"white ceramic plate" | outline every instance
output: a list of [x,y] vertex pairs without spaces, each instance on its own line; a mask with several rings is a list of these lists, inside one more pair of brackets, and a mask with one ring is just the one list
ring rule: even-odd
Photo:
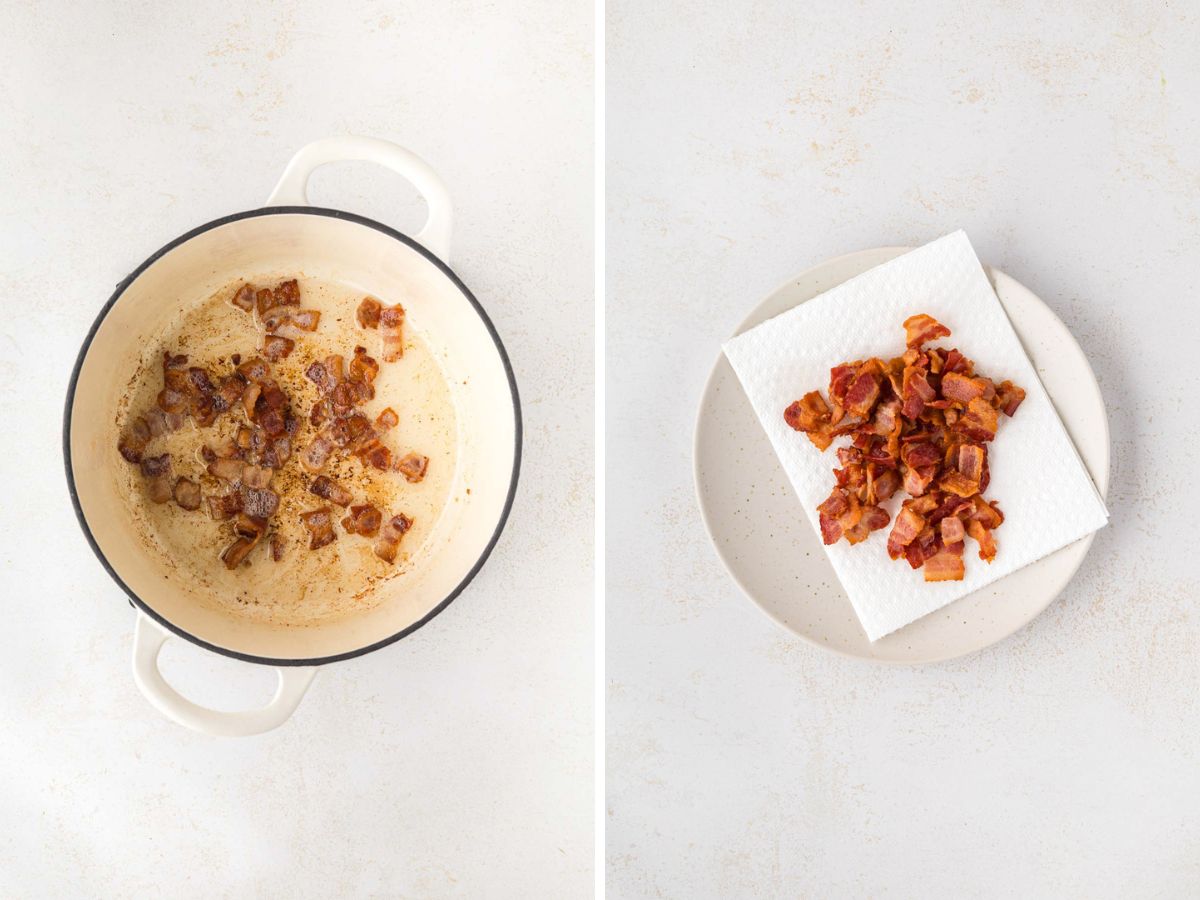
[[[720,355],[705,388],[695,433],[694,461],[696,486],[702,516],[720,559],[746,595],[784,627],[813,644],[852,657],[891,663],[928,663],[966,655],[1010,636],[1042,612],[1068,583],[1084,559],[1093,537],[1088,537],[947,606],[873,643],[869,642],[815,532],[805,515],[729,363]],[[1086,357],[1065,326],[1037,296],[1004,273],[984,267],[999,298],[1102,496],[1107,490],[1109,471],[1108,426],[1100,390]],[[843,256],[806,271],[771,294],[738,326],[737,335],[905,252],[909,248],[879,248]]]

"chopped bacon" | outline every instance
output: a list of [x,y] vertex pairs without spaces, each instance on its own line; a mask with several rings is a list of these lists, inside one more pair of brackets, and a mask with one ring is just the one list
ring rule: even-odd
[[305,376],[316,385],[322,395],[330,393],[333,390],[337,383],[332,375],[325,365],[318,361],[313,361],[305,371]]
[[1014,416],[1018,408],[1026,396],[1026,392],[1021,388],[1013,385],[1011,381],[1004,380],[996,389],[996,401],[999,409],[1006,415],[1010,417]]
[[383,342],[382,360],[386,362],[395,362],[403,356],[403,325],[405,317],[405,311],[400,304],[381,308],[379,316],[379,329]]
[[260,317],[276,305],[275,297],[273,291],[268,288],[261,288],[256,291],[256,309]]
[[417,483],[424,479],[429,461],[427,457],[410,451],[395,464],[396,470],[403,474],[408,483]]
[[276,306],[298,306],[300,303],[300,292],[297,280],[292,279],[281,283],[273,290],[273,299]]
[[411,529],[413,521],[404,514],[399,514],[389,519],[383,526],[374,545],[374,553],[381,559],[389,563],[393,563],[397,554],[399,544],[404,535]]
[[236,568],[242,563],[257,544],[257,539],[239,537],[221,553],[220,557],[227,569],[232,570]]
[[240,459],[234,458],[217,458],[208,464],[207,473],[223,481],[236,482],[241,479],[244,465]]
[[349,379],[353,382],[363,382],[369,384],[373,383],[379,373],[379,364],[369,355],[364,347],[357,345],[354,349],[354,355],[349,365]]
[[144,417],[138,416],[131,422],[128,430],[121,437],[118,442],[118,449],[122,457],[130,463],[139,463],[142,458],[143,452],[151,439],[151,430]]
[[391,407],[387,407],[378,414],[375,421],[375,426],[378,431],[383,432],[389,430],[399,424],[398,415]]
[[997,383],[975,372],[974,363],[958,350],[926,346],[951,332],[929,315],[919,314],[904,321],[907,348],[902,355],[887,361],[877,358],[841,363],[830,370],[828,401],[814,390],[787,407],[783,418],[792,429],[805,433],[818,449],[826,450],[838,436],[850,436],[848,444],[837,449],[836,486],[818,509],[822,538],[828,545],[844,538],[853,545],[887,522],[887,512],[878,506],[903,489],[911,499],[905,500],[890,532],[887,548],[892,559],[905,558],[913,568],[932,565],[927,574],[930,580],[962,578],[962,545],[965,535],[981,534],[980,546],[995,555],[991,533],[1004,519],[998,507],[982,498],[990,480],[987,444],[996,437],[999,413],[1014,414],[1026,394],[1008,380]]
[[980,521],[973,519],[967,522],[966,531],[979,545],[978,557],[990,564],[996,555],[996,545],[989,529]]
[[201,491],[200,486],[190,479],[183,477],[178,477],[173,488],[173,496],[175,501],[181,508],[191,511],[197,510],[201,503]]
[[156,406],[151,408],[143,416],[152,437],[157,437],[177,431],[182,427],[184,421],[181,414],[164,412],[160,407]]
[[917,314],[907,319],[903,324],[906,334],[906,345],[910,348],[921,348],[924,344],[952,334],[949,329],[926,314]]
[[274,473],[270,468],[247,464],[242,467],[240,478],[241,483],[250,488],[257,489],[265,489],[269,487]]
[[339,484],[326,476],[321,475],[310,484],[309,491],[315,495],[342,507],[346,507],[353,501],[353,495]]
[[945,545],[924,561],[924,578],[926,582],[934,582],[954,580],[962,580],[965,572],[963,557],[963,542],[959,542]]
[[382,520],[382,515],[379,509],[369,504],[355,505],[350,507],[348,516],[342,519],[341,523],[345,531],[350,534],[357,534],[367,537],[373,537],[378,533]]
[[249,382],[261,384],[267,381],[271,374],[270,365],[260,357],[255,357],[236,365],[236,371]]
[[359,305],[356,312],[356,317],[359,325],[368,329],[373,329],[379,326],[382,305],[378,300],[369,296],[363,299]]
[[320,312],[315,310],[301,310],[290,312],[285,308],[277,307],[269,312],[263,319],[264,328],[271,334],[295,340],[301,338],[307,333],[315,331],[320,319]]
[[249,514],[265,518],[275,514],[278,508],[280,500],[279,495],[269,489],[248,487],[243,485],[239,491],[242,510]]
[[165,472],[148,477],[146,482],[150,499],[157,504],[165,503],[173,498],[173,487],[169,473]]
[[285,542],[283,537],[277,532],[271,536],[269,544],[270,556],[273,561],[278,562],[283,558],[285,547]]
[[242,499],[240,493],[235,491],[225,495],[211,495],[206,498],[210,516],[216,520],[225,520],[242,511]]
[[295,343],[290,339],[273,335],[266,335],[263,340],[262,353],[272,362],[276,362],[288,356],[293,350]]
[[152,477],[160,475],[169,474],[171,467],[171,459],[169,454],[164,454],[154,457],[145,457],[140,462],[140,469],[143,475],[147,477]]
[[315,550],[334,542],[337,538],[333,525],[330,508],[326,506],[302,513],[300,517],[304,525],[310,534],[309,549]]
[[317,473],[323,468],[332,450],[332,444],[327,436],[318,435],[300,455],[301,464],[309,473]]
[[249,312],[253,310],[255,305],[255,293],[253,287],[248,284],[243,284],[232,297],[231,301],[233,305],[244,311]]

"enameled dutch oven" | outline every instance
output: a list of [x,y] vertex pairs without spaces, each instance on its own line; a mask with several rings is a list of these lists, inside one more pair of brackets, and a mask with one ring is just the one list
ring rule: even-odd
[[[409,151],[377,139],[340,136],[304,147],[291,161],[264,208],[227,216],[196,228],[158,250],[117,287],[86,336],[69,384],[64,421],[64,452],[68,485],[81,527],[99,560],[138,609],[133,652],[134,679],[151,704],[180,724],[211,734],[246,736],[279,726],[292,714],[320,666],[368,653],[407,636],[447,607],[482,567],[503,529],[516,489],[521,448],[521,417],[515,378],[498,334],[476,299],[448,265],[452,212],[445,186],[431,168]],[[441,515],[436,533],[402,582],[383,582],[381,600],[366,611],[303,627],[247,620],[203,602],[199,587],[145,548],[113,467],[124,465],[116,451],[119,424],[113,415],[131,372],[174,312],[162,297],[179,295],[179,285],[196,285],[196,297],[253,272],[302,270],[311,275],[346,284],[391,302],[401,301],[426,344],[442,360],[458,423],[456,483],[471,487]],[[357,214],[307,206],[306,187],[312,171],[328,162],[373,161],[407,178],[428,202],[426,226],[412,238]],[[181,696],[165,681],[157,665],[159,651],[172,634],[229,657],[277,668],[278,688],[266,707],[233,713],[206,709]]]

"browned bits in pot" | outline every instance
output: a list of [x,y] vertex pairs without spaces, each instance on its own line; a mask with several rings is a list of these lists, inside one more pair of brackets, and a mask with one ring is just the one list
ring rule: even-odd
[[242,310],[248,312],[252,311],[255,305],[254,288],[248,284],[243,284],[234,295],[231,300],[232,304]]
[[176,503],[185,510],[193,511],[199,508],[201,501],[201,490],[199,485],[186,477],[178,477],[173,488],[173,496]]
[[342,519],[341,524],[348,534],[357,534],[367,537],[373,537],[378,533],[382,520],[381,511],[373,505],[369,504],[355,505],[350,507],[348,516]]
[[294,348],[295,342],[290,339],[273,335],[265,335],[261,350],[266,358],[274,363],[288,356]]
[[428,457],[415,453],[410,452],[396,463],[396,469],[402,474],[409,483],[418,483],[424,479],[428,465]]
[[365,328],[373,329],[378,327],[380,319],[380,314],[382,307],[381,303],[375,298],[368,296],[363,299],[359,305],[356,312],[356,317],[359,325]]
[[330,507],[322,507],[301,514],[301,520],[310,533],[309,549],[315,550],[325,546],[336,540],[337,536],[333,529],[333,523]]
[[342,507],[346,507],[352,502],[353,496],[343,487],[325,475],[321,475],[316,478],[309,487],[309,492]]

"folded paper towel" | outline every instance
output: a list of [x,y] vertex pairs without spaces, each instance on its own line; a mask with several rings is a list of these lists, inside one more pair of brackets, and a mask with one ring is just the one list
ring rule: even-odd
[[[997,437],[988,449],[991,483],[986,495],[1003,509],[1005,521],[995,534],[998,552],[991,565],[978,558],[976,544],[968,539],[965,552],[966,574],[961,582],[926,583],[921,571],[887,557],[885,528],[855,547],[843,542],[824,547],[869,639],[873,641],[1103,527],[1108,513],[1006,316],[964,232],[959,231],[883,264],[728,341],[723,348],[776,452],[808,518],[819,532],[817,506],[829,496],[837,463],[833,447],[823,453],[785,423],[782,412],[793,401],[814,388],[826,395],[830,367],[847,360],[898,356],[904,344],[903,320],[916,313],[927,313],[950,328],[953,335],[934,344],[959,349],[997,382],[1008,378],[1028,393],[1014,419],[1002,416]],[[884,505],[894,515],[903,492]]]

